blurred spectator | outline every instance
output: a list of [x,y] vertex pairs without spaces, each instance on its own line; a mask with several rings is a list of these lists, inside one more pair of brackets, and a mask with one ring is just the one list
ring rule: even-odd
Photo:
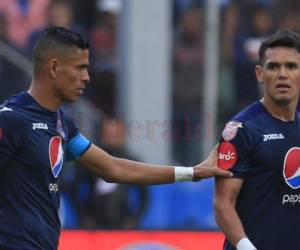
[[7,28],[7,21],[4,15],[0,15],[0,83],[1,87],[0,96],[0,100],[1,102],[10,95],[15,94],[22,90],[24,90],[29,86],[30,80],[30,75],[23,71],[21,65],[16,65],[15,63],[16,59],[15,56],[24,57],[21,53],[10,41],[8,37]]
[[192,8],[202,8],[205,2],[204,0],[173,0],[173,4],[174,8],[173,7],[174,13],[174,20],[176,24],[180,18],[181,17],[183,13]]
[[[147,197],[147,190],[145,186],[127,185],[124,184],[108,183],[99,178],[95,178],[94,187],[90,202],[91,214],[86,214],[85,218],[85,222],[89,222],[92,227],[104,229],[132,229],[137,228],[140,219],[147,207],[148,198]],[[101,141],[102,147],[105,151],[114,156],[129,159],[136,160],[138,159],[128,153],[125,147],[125,137],[126,129],[124,124],[121,119],[106,117],[103,121],[101,135]]]
[[118,16],[121,6],[121,2],[117,0],[106,1],[108,0],[104,0],[100,1],[97,1],[97,11],[96,22],[90,32],[91,52],[91,83],[88,87],[86,95],[92,102],[95,105],[106,113],[111,114],[116,112],[115,105],[118,63],[117,52],[117,36]]
[[288,9],[284,8],[286,9],[281,10],[279,16],[280,14],[280,18],[278,18],[278,29],[281,30],[292,30],[296,32],[300,33],[300,24],[299,9]]
[[239,10],[237,4],[231,2],[224,8],[223,13],[223,18],[220,23],[222,31],[222,35],[221,37],[222,43],[220,44],[221,48],[221,51],[220,49],[222,59],[221,66],[227,67],[231,65],[233,59],[234,43],[233,43],[235,35],[237,31],[238,21],[238,14]]
[[[109,183],[91,174],[87,171],[81,168],[77,168],[75,180],[79,189],[75,190],[71,196],[77,212],[79,216],[79,226],[88,229],[134,229],[138,228],[139,222],[148,204],[148,199],[147,188],[144,186]],[[102,120],[101,133],[101,148],[113,156],[136,160],[138,159],[127,152],[124,145],[126,129],[122,120],[112,117],[107,117]]]
[[200,125],[204,123],[201,118],[201,111],[203,79],[203,52],[204,22],[201,9],[197,8],[191,8],[182,14],[178,25],[174,43],[173,60],[173,123],[173,158],[178,164],[187,165],[192,165],[199,161],[200,157],[200,137],[199,132],[201,129]]
[[236,96],[234,83],[232,69],[233,56],[234,46],[234,40],[239,20],[237,19],[238,13],[238,6],[231,1],[227,1],[227,3],[223,6],[221,10],[220,25],[220,38],[219,47],[220,55],[219,82],[219,86],[218,93],[219,91],[218,102],[218,127],[219,125],[221,130],[224,126],[224,122],[229,119],[236,108]]
[[86,29],[87,31],[91,29],[96,21],[96,18],[97,8],[95,8],[96,4],[98,0],[83,0],[85,1],[79,0],[71,0],[73,4],[72,4],[74,11],[74,18],[77,22],[81,24],[85,31]]
[[233,71],[237,104],[236,107],[238,111],[250,103],[259,98],[259,88],[253,68],[258,62],[258,49],[263,39],[274,31],[274,23],[269,10],[263,6],[259,5],[260,6],[253,6],[252,11],[249,11],[251,14],[249,26],[240,27],[235,36],[234,44]]
[[27,43],[28,36],[33,29],[40,28],[45,24],[46,20],[45,16],[46,9],[51,0],[28,1],[10,0],[0,0],[0,14],[4,15],[6,19],[7,23],[7,37],[10,42],[17,48],[25,51]]
[[29,36],[27,43],[27,51],[28,55],[31,55],[33,48],[34,45],[45,26],[59,26],[74,30],[83,34],[87,33],[83,30],[79,24],[75,23],[74,18],[73,8],[70,1],[66,0],[52,0],[47,9],[46,16],[46,21],[42,27],[41,26],[34,30],[33,30]]

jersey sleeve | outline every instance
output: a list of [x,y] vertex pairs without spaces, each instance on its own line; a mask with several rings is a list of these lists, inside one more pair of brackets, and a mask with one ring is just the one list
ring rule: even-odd
[[233,173],[235,178],[245,178],[251,167],[251,162],[252,142],[251,137],[245,126],[240,122],[232,121],[227,123],[222,133],[222,138],[219,145],[218,152],[218,166],[222,169],[229,170]]
[[75,124],[72,118],[68,117],[66,117],[66,121],[68,126],[68,139],[66,147],[66,160],[69,161],[78,159],[78,158],[88,150],[91,145],[91,143],[79,130]]
[[67,146],[67,161],[73,160],[77,159],[87,151],[91,145],[91,142],[79,132],[72,138],[72,139],[68,141]]
[[22,131],[22,129],[20,129],[20,123],[12,110],[8,111],[0,112],[0,173],[7,167],[14,157],[16,157],[18,149],[20,145],[21,138],[20,131]]

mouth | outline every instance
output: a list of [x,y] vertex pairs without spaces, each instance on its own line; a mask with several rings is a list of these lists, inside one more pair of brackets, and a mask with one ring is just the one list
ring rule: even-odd
[[85,88],[79,88],[78,87],[77,92],[79,95],[83,95]]
[[276,89],[280,90],[285,91],[292,88],[291,87],[291,86],[287,84],[281,83],[276,85]]

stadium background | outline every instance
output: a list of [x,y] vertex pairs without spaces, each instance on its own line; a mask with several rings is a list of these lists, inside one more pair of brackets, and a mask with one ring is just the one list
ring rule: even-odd
[[[88,37],[91,43],[90,70],[92,80],[84,96],[78,103],[65,106],[85,135],[113,155],[161,164],[191,166],[200,161],[217,141],[222,128],[230,116],[259,97],[260,89],[254,77],[253,67],[257,61],[257,49],[262,39],[278,29],[290,29],[300,32],[299,0],[291,0],[139,0],[0,0],[0,97],[1,101],[10,95],[26,89],[30,85],[31,69],[31,53],[33,45],[42,29],[50,25],[60,25],[80,31]],[[173,185],[144,186],[108,184],[72,162],[64,167],[60,187],[62,194],[60,214],[64,230],[60,249],[157,249],[205,249],[219,249],[223,238],[215,222],[213,212],[213,180],[206,180],[199,183],[177,183]],[[145,245],[127,246],[134,242],[141,242]],[[177,231],[190,231],[178,235]],[[204,232],[213,232],[209,236]]]

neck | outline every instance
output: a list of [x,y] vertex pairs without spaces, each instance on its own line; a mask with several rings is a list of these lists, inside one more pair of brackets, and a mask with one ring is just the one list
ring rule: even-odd
[[62,105],[62,102],[51,93],[53,92],[49,89],[47,89],[47,85],[38,84],[33,81],[30,86],[28,93],[43,107],[54,112]]
[[285,104],[280,104],[268,98],[265,97],[261,99],[261,102],[269,113],[274,117],[278,119],[286,122],[287,121],[292,121],[295,119],[295,115],[297,104],[297,103],[292,101],[292,102]]

